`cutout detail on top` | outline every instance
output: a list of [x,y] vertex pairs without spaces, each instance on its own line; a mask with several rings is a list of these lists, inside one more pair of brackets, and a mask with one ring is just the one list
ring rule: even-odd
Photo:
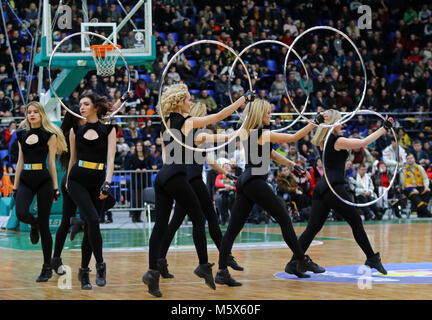
[[83,134],[84,139],[92,141],[93,140],[95,140],[99,138],[99,136],[97,132],[93,129],[88,129],[84,134],[84,136]]
[[25,143],[28,145],[33,145],[37,143],[38,143],[39,139],[38,135],[34,134],[32,134],[26,138]]

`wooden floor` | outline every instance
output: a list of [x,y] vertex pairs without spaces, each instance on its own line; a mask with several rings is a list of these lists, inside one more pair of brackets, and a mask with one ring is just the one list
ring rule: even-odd
[[[273,248],[269,249],[256,249],[234,250],[234,255],[240,264],[246,268],[243,272],[231,271],[232,276],[243,283],[243,287],[231,287],[217,285],[216,292],[210,289],[192,273],[198,262],[195,251],[180,251],[170,252],[168,256],[169,270],[176,275],[174,279],[161,280],[160,287],[164,295],[162,299],[212,299],[243,300],[342,299],[432,299],[432,285],[422,284],[374,284],[371,290],[360,290],[356,283],[320,283],[296,281],[276,278],[274,274],[282,272],[292,252],[287,248]],[[35,280],[39,273],[42,262],[41,251],[21,251],[9,249],[0,249],[0,299],[123,299],[128,300],[143,299],[147,300],[155,299],[146,292],[146,287],[140,280],[148,265],[148,252],[105,252],[104,257],[107,264],[107,286],[101,289],[95,285],[94,259],[91,263],[91,281],[93,285],[93,291],[82,291],[77,276],[80,259],[80,251],[64,251],[63,262],[72,268],[72,290],[60,290],[57,285],[58,276],[54,275],[48,283],[36,283]],[[367,225],[365,227],[375,251],[380,251],[384,264],[401,263],[432,262],[432,223],[409,223],[407,224],[389,224]],[[345,224],[324,227],[318,236],[343,240],[323,240],[321,245],[312,246],[308,253],[316,262],[325,267],[363,264],[365,260],[364,255],[353,239],[350,228]],[[209,261],[216,263],[213,269],[215,274],[217,264],[217,251],[209,249]],[[295,227],[297,234],[303,231],[305,227]],[[280,233],[278,227],[266,231]]]

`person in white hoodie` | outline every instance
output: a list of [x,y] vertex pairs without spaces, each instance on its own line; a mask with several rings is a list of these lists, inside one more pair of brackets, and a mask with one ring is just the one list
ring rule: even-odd
[[[392,140],[391,145],[390,145],[386,147],[383,151],[383,160],[387,166],[388,170],[393,174],[397,164],[397,159],[396,142]],[[401,166],[405,165],[406,159],[406,152],[400,145],[398,146],[399,150],[399,165]]]
[[[364,164],[360,164],[356,177],[355,189],[355,193],[356,199],[358,203],[365,203],[374,200],[377,196],[374,191],[374,185],[370,175],[366,171],[368,170]],[[367,207],[360,208],[363,212],[365,216],[365,220],[369,220],[374,218],[374,216],[376,220],[381,220],[382,216],[379,209],[377,208],[376,203]]]

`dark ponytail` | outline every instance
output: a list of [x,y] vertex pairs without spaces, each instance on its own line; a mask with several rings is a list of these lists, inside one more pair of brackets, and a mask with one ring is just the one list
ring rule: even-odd
[[79,99],[85,98],[89,98],[92,102],[97,111],[98,118],[100,119],[105,116],[108,112],[111,112],[113,107],[112,103],[107,97],[101,96],[95,93],[85,93],[81,95]]

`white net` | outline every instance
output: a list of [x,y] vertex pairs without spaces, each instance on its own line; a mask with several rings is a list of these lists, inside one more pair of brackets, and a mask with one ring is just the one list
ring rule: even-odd
[[95,63],[97,71],[97,75],[104,77],[113,75],[115,72],[115,68],[117,60],[119,56],[119,50],[117,50],[112,46],[91,46],[93,59]]

